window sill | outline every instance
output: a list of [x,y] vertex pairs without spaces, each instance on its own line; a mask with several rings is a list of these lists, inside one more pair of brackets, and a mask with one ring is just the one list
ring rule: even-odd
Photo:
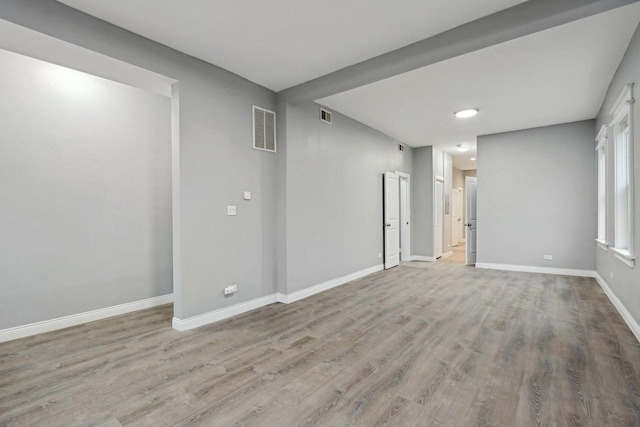
[[632,268],[635,266],[635,258],[629,251],[625,249],[611,248],[614,253],[614,257],[622,262],[628,266]]
[[597,243],[598,247],[599,247],[605,251],[608,251],[609,246],[607,242],[602,240],[596,239],[595,240]]

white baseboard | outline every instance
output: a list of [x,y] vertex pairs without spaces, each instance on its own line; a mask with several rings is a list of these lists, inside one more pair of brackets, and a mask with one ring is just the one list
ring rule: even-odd
[[412,261],[435,262],[435,258],[434,257],[422,256],[414,255],[411,257]]
[[476,263],[476,268],[498,270],[522,272],[538,273],[573,276],[584,277],[595,277],[595,271],[591,270],[568,269],[560,268],[554,268],[531,266],[527,266],[503,264],[483,263]]
[[447,258],[453,255],[453,253],[454,252],[450,251],[445,253],[440,257],[443,258]]
[[4,342],[17,339],[44,333],[111,317],[161,305],[167,304],[173,302],[173,293],[161,296],[132,302],[72,315],[6,329],[0,331],[0,342]]
[[351,281],[355,280],[376,272],[383,270],[384,266],[382,264],[352,273],[351,274],[334,279],[297,291],[287,294],[278,293],[277,295],[278,301],[287,304],[300,300],[319,293],[344,284]]
[[596,279],[607,296],[627,324],[635,337],[640,343],[640,326],[622,303],[616,295],[615,295],[602,276],[600,276],[596,271],[595,277]]
[[206,325],[271,304],[278,302],[289,304],[360,278],[379,271],[383,270],[383,264],[375,266],[315,285],[305,289],[286,294],[279,292],[228,307],[185,319],[179,319],[174,317],[172,322],[173,328],[180,331],[184,331]]
[[228,307],[216,310],[196,316],[184,319],[173,318],[172,323],[173,328],[179,331],[184,331],[196,328],[237,315],[277,302],[276,298],[276,294],[272,294],[266,296],[241,303]]

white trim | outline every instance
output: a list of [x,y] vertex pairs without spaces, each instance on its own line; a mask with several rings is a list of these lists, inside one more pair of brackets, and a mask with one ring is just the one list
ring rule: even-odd
[[0,342],[4,342],[79,325],[94,321],[166,304],[173,302],[173,294],[165,295],[104,308],[48,320],[15,327],[2,330],[0,330]]
[[411,182],[410,175],[406,173],[402,172],[396,170],[394,173],[399,176],[399,180],[406,180],[407,184],[407,202],[408,208],[407,217],[409,224],[409,229],[408,238],[406,244],[406,248],[400,247],[401,251],[400,255],[401,261],[411,261],[411,229],[412,225],[411,212]]
[[584,277],[595,277],[595,271],[591,270],[568,269],[562,268],[554,268],[531,266],[527,266],[503,264],[483,263],[476,263],[476,268],[498,270],[524,272],[549,274]]
[[288,304],[308,297],[382,270],[384,269],[383,263],[369,268],[362,270],[303,289],[289,294],[279,293],[279,292],[255,299],[185,319],[179,319],[174,317],[172,323],[173,328],[179,331],[185,331],[206,325],[212,323],[278,302]]
[[609,248],[608,242],[602,240],[596,239],[595,240],[596,242],[598,247],[604,250],[604,251],[608,251],[608,246]]
[[384,269],[383,263],[369,268],[352,273],[348,275],[337,278],[297,291],[287,294],[277,293],[277,301],[287,304],[297,301],[336,287],[382,270]]
[[447,258],[453,255],[453,252],[451,251],[449,251],[445,253],[441,256],[442,259]]
[[605,148],[605,144],[607,139],[608,139],[608,126],[606,125],[602,125],[595,140],[597,142],[596,151],[600,150]]
[[624,107],[625,104],[630,104],[634,102],[634,97],[633,99],[632,90],[635,83],[626,84],[621,93],[615,102],[609,113],[613,118],[615,122],[618,118],[617,116],[621,111]]
[[435,258],[433,257],[426,256],[412,255],[411,258],[412,261],[431,262],[435,262]]
[[615,258],[622,262],[626,265],[632,268],[635,266],[635,256],[631,255],[629,251],[625,250],[617,249],[619,248],[612,247],[611,250],[613,251],[614,255]]
[[608,285],[604,278],[596,272],[595,277],[597,281],[611,302],[617,310],[628,326],[635,337],[640,343],[640,326],[622,303],[614,293]]
[[199,315],[185,319],[179,319],[174,317],[172,321],[172,327],[179,331],[184,331],[196,328],[256,309],[277,302],[275,293],[267,296],[255,299]]

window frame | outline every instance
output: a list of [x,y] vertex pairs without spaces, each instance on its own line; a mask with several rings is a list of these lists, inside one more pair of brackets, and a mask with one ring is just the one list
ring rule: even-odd
[[[613,184],[614,192],[614,240],[612,249],[616,258],[631,268],[635,266],[634,239],[634,176],[633,147],[634,143],[633,124],[633,84],[628,84],[624,88],[610,112],[612,119],[610,126],[612,132],[614,157],[614,180]],[[624,189],[619,188],[624,185]]]
[[608,218],[607,213],[607,169],[607,163],[608,157],[607,153],[608,143],[608,132],[609,128],[604,124],[596,137],[597,169],[598,188],[597,203],[598,216],[596,241],[599,247],[608,252],[608,243],[607,222]]

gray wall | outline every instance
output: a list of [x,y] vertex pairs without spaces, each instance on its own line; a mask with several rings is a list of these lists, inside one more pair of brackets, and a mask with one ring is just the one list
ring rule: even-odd
[[279,271],[286,271],[286,286],[282,285],[282,277],[278,276],[279,289],[285,288],[289,293],[364,269],[381,264],[378,254],[383,252],[383,221],[382,176],[385,171],[399,171],[412,174],[412,149],[408,146],[403,153],[398,150],[398,143],[389,137],[342,115],[334,112],[332,125],[319,121],[319,104],[309,103],[286,106],[286,230],[286,266],[280,266]]
[[[274,110],[276,97],[274,93],[220,68],[208,64],[69,8],[53,0],[4,0],[0,9],[0,18],[175,79],[179,84],[180,168],[179,204],[181,216],[179,222],[181,237],[173,246],[181,251],[182,261],[175,267],[174,288],[176,293],[175,316],[182,319],[273,293],[275,287],[276,215],[276,178],[278,154],[252,150],[252,104]],[[90,294],[78,306],[106,307],[113,304],[112,299],[104,299],[98,294]],[[222,288],[233,282],[239,285],[238,294],[224,299]],[[227,204],[237,204],[238,216],[228,217],[225,210]],[[242,200],[243,190],[252,191],[253,198],[249,203]]]
[[[603,125],[607,125],[611,120],[609,112],[615,101],[622,91],[625,84],[636,83],[634,90],[635,103],[633,120],[634,126],[634,163],[635,179],[634,183],[635,195],[635,238],[636,266],[632,269],[613,257],[612,251],[606,252],[600,248],[596,249],[596,263],[597,271],[634,318],[636,322],[640,324],[640,266],[638,266],[640,249],[640,105],[638,105],[640,76],[640,29],[637,29],[624,57],[608,89],[605,100],[596,120],[595,129],[599,129]],[[613,188],[613,151],[609,150],[607,185],[607,234],[609,242],[612,243],[614,233],[613,212],[614,207]],[[590,245],[595,246],[595,242],[591,241]]]
[[414,162],[413,167],[414,173],[411,180],[412,192],[412,226],[411,233],[412,255],[416,256],[433,257],[433,234],[434,230],[433,215],[433,199],[434,189],[433,178],[434,174],[433,153],[433,146],[414,148]]
[[0,127],[3,133],[0,148],[0,239],[0,302],[0,329],[46,320],[119,304],[172,293],[171,196],[171,154],[170,99],[134,88],[6,51],[0,49]]
[[[593,270],[595,266],[595,248],[593,242],[596,226],[596,180],[593,120],[479,137],[478,142],[478,199],[477,262],[558,268]],[[554,256],[552,261],[546,261],[542,258],[547,254]]]

